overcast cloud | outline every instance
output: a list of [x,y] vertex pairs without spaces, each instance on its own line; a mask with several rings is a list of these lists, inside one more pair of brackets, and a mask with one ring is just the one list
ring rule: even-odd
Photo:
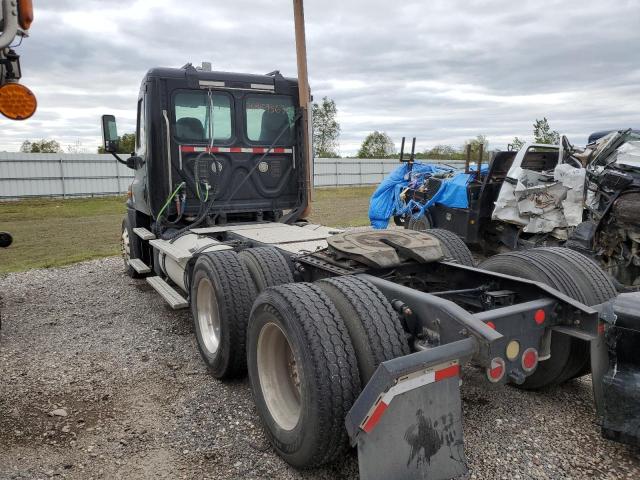
[[[533,120],[546,115],[552,126],[580,145],[590,132],[605,128],[640,127],[640,1],[401,1],[305,1],[310,81],[316,101],[325,95],[336,100],[342,131],[340,141],[342,154],[354,153],[368,131],[384,130],[399,144],[400,136],[417,136],[419,149],[441,144],[461,145],[465,139],[485,133],[493,147],[504,147],[515,135],[530,138]],[[0,150],[17,150],[24,139],[55,138],[64,146],[80,142],[87,151],[94,152],[100,142],[99,115],[113,112],[118,119],[120,132],[133,131],[138,87],[144,72],[154,66],[178,66],[209,60],[217,70],[263,73],[278,69],[285,75],[295,76],[295,51],[291,1],[142,0],[138,1],[53,0],[35,2],[35,19],[30,36],[19,49],[22,56],[23,82],[34,90],[40,103],[37,114],[25,123],[0,119]]]

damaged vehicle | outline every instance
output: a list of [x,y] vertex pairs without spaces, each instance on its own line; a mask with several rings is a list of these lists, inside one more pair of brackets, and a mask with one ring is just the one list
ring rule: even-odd
[[404,190],[401,197],[403,222],[406,227],[414,230],[445,229],[455,232],[471,247],[486,254],[540,247],[565,246],[592,257],[613,279],[619,291],[638,291],[640,284],[640,132],[629,129],[595,134],[590,137],[591,142],[584,148],[574,147],[564,135],[560,145],[526,143],[520,150],[493,153],[488,165],[470,174],[462,192],[466,204],[463,209],[433,200],[446,188],[452,189],[446,179],[431,177]]

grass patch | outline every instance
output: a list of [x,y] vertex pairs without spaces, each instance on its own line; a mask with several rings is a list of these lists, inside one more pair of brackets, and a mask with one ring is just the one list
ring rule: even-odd
[[[40,268],[56,267],[86,260],[119,254],[121,222],[125,213],[125,197],[97,197],[82,199],[39,199],[0,203],[0,230],[11,232],[15,241],[8,249],[0,249],[0,273]],[[316,223],[338,227],[368,225],[368,201],[374,187],[358,187],[354,188],[332,188],[315,190],[313,209],[310,220]]]

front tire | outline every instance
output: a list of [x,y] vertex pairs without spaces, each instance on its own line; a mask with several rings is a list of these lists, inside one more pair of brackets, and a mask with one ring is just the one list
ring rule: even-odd
[[278,454],[292,466],[300,468],[316,467],[332,461],[347,449],[347,440],[344,419],[360,391],[360,384],[355,353],[343,320],[327,295],[314,284],[296,283],[269,288],[258,296],[253,308],[247,334],[247,354],[249,378],[255,403],[267,435]]
[[128,217],[125,216],[122,223],[121,236],[121,252],[124,264],[125,273],[132,278],[139,278],[142,276],[129,264],[129,260],[133,258],[139,258],[139,254],[138,240],[137,236],[133,232],[131,226],[130,228]]

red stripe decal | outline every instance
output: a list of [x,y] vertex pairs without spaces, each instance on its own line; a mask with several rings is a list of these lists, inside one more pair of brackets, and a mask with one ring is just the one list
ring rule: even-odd
[[[247,153],[262,154],[267,152],[267,149],[263,147],[244,148],[242,147],[201,147],[181,145],[180,147],[180,151],[186,153],[200,152],[225,153]],[[281,154],[286,153],[291,153],[291,149],[280,147],[276,148],[272,148],[268,153],[277,153]]]
[[381,401],[376,408],[371,416],[364,425],[363,429],[366,433],[370,433],[375,427],[386,410],[388,405]]
[[441,370],[435,371],[435,381],[439,381],[441,380],[459,375],[460,368],[458,364],[456,364]]

